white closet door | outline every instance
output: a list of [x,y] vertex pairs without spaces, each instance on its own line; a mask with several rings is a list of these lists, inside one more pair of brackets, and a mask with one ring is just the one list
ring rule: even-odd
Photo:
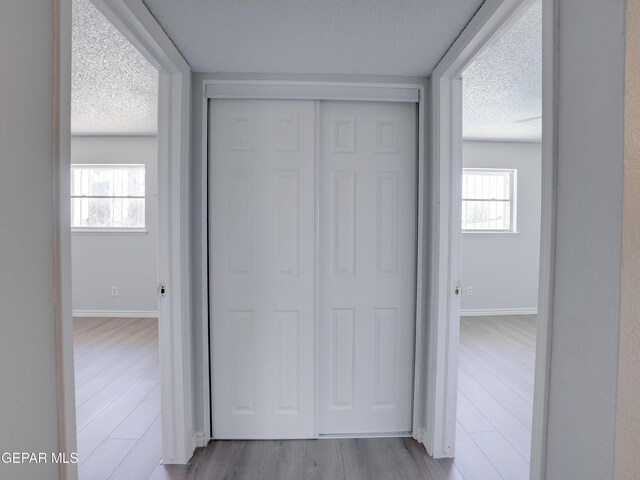
[[314,436],[314,365],[315,105],[312,101],[248,100],[215,100],[210,103],[209,151],[211,179],[210,237],[212,297],[212,337],[213,433],[217,439],[267,439],[308,438]]
[[320,351],[319,434],[342,434],[407,432],[412,430],[412,395],[415,307],[417,168],[416,141],[416,113],[415,104],[352,102],[321,102],[320,169],[321,173],[320,212]]

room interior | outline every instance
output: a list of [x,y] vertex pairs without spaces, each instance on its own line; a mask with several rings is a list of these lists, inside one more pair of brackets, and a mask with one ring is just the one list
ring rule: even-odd
[[[637,36],[633,2],[562,1],[542,0],[547,80],[543,104],[552,115],[542,142],[542,213],[554,212],[542,226],[543,252],[549,260],[539,274],[547,279],[538,295],[549,300],[540,314],[549,320],[545,370],[536,374],[535,385],[545,384],[543,424],[537,432],[542,450],[532,478],[637,479],[635,384],[638,363],[635,348],[637,308],[633,291],[637,262],[633,240],[637,230],[633,210],[635,182],[628,172],[638,165],[632,130],[632,108],[625,113],[625,94],[633,96],[635,74],[632,49]],[[180,145],[172,149],[189,159],[186,172],[173,163],[174,187],[182,196],[176,210],[188,212],[171,233],[183,257],[175,266],[182,284],[169,284],[164,305],[176,298],[171,318],[186,322],[185,330],[173,330],[186,354],[181,387],[162,399],[186,414],[176,435],[188,452],[174,457],[181,463],[193,447],[205,445],[212,434],[207,389],[210,378],[206,369],[209,305],[207,244],[210,225],[202,221],[208,209],[206,146],[208,107],[220,98],[207,96],[207,86],[243,82],[317,82],[411,85],[419,104],[417,134],[429,146],[441,125],[429,105],[437,104],[430,74],[452,45],[464,42],[468,33],[510,1],[423,3],[364,5],[357,1],[325,4],[290,2],[281,10],[268,3],[239,6],[236,2],[177,4],[168,0],[101,0],[96,2],[104,11],[129,12],[118,27],[146,32],[136,46],[163,45],[144,52],[166,71],[160,51],[184,67],[169,80],[191,79],[174,101],[182,107],[190,151]],[[0,234],[3,288],[0,292],[4,325],[0,351],[2,382],[13,387],[2,390],[2,446],[6,451],[75,451],[75,413],[70,412],[67,391],[74,386],[67,363],[71,266],[65,253],[68,221],[69,172],[64,170],[71,144],[64,118],[70,118],[70,106],[64,102],[71,43],[71,1],[4,3],[0,16],[2,44],[12,46],[0,52],[6,66],[0,84],[9,94],[2,96],[1,157],[16,160],[1,163],[0,192],[2,223]],[[410,472],[405,478],[459,478],[464,474],[452,459],[431,459],[420,444],[431,432],[421,413],[415,419],[424,432],[412,427],[414,437],[274,441],[215,441],[185,466],[154,468],[154,478],[255,477],[258,471],[279,478],[298,478],[301,471],[310,476],[388,478],[386,471]],[[369,143],[365,128],[378,127],[378,159],[389,159],[403,144],[386,113],[368,112],[373,121],[352,112],[341,113],[333,131],[313,122],[315,135],[329,134],[325,150],[341,159]],[[2,463],[0,469],[12,478],[76,478],[76,465]],[[227,139],[242,162],[250,162],[246,146],[261,146],[247,114],[233,114],[236,130]],[[389,353],[395,327],[394,306],[374,305],[378,332],[379,360]],[[329,266],[342,275],[363,271],[351,258],[350,234],[331,247],[348,253]],[[360,307],[345,305],[332,319],[348,336],[361,315],[349,316]],[[295,114],[285,113],[276,136],[286,151],[296,127]],[[349,204],[356,178],[333,173],[339,199]],[[240,347],[248,345],[239,339],[252,326],[248,309],[235,309],[240,326],[230,338]],[[392,198],[403,172],[389,171],[376,186]],[[281,340],[299,323],[286,305],[279,316]],[[427,167],[426,174],[438,173],[432,150],[424,149],[417,168]],[[342,377],[340,395],[329,400],[349,406],[351,377]],[[313,119],[322,120],[331,98],[315,98]],[[259,199],[265,189],[250,190],[241,175],[230,185]],[[402,240],[382,229],[371,237],[393,247]],[[158,142],[160,186],[165,168],[168,143]],[[402,270],[391,255],[391,263],[379,262],[377,274]],[[237,256],[239,278],[260,263],[247,263]],[[179,138],[165,123],[158,128],[158,138]],[[160,99],[175,85],[160,75]],[[473,295],[459,292],[475,300],[483,290],[473,279]],[[390,383],[373,383],[379,399]],[[436,224],[428,211],[417,223]],[[250,398],[251,391],[239,389],[235,398]],[[337,224],[351,222],[353,217],[336,215]],[[333,346],[342,351],[355,343],[338,342]],[[338,466],[336,471],[319,471],[318,465]],[[292,176],[275,183],[289,189]],[[297,398],[284,388],[279,399]],[[503,466],[502,477],[519,472]],[[251,369],[239,362],[243,376]],[[280,414],[292,415],[290,404]],[[426,385],[414,390],[420,397]],[[118,458],[123,449],[110,450]]]
[[542,91],[542,11],[540,2],[535,2],[463,72],[463,151],[461,271],[460,345],[458,371],[456,456],[454,464],[464,478],[530,479],[531,440],[532,436],[539,271],[540,262]]
[[75,394],[78,465],[78,478],[148,478],[162,459],[161,401],[159,365],[158,312],[158,208],[157,204],[158,176],[157,126],[158,110],[158,71],[88,0],[73,0],[71,139],[72,212],[71,217],[72,292]]

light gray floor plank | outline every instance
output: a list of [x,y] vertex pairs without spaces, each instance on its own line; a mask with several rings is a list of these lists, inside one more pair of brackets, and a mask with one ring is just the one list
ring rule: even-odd
[[109,480],[147,480],[160,463],[161,459],[162,437],[160,416],[153,423],[145,433],[136,443],[109,478]]
[[498,431],[492,432],[483,432],[471,433],[470,436],[505,480],[529,480],[529,464],[511,445]]
[[120,463],[131,450],[136,440],[118,439],[107,439],[101,444],[85,462],[78,467],[78,476],[80,480],[107,480]]
[[[467,432],[481,432],[496,431],[495,427],[467,397],[461,390],[458,391],[457,410],[457,419]],[[466,376],[460,375],[459,379]]]
[[[161,413],[160,385],[156,385],[152,392],[148,394],[122,422],[117,427],[109,436],[111,438],[117,438],[140,439]],[[154,380],[144,378],[140,380]]]
[[495,467],[460,424],[458,422],[456,432],[456,456],[453,463],[461,474],[464,480],[505,480],[500,474]]

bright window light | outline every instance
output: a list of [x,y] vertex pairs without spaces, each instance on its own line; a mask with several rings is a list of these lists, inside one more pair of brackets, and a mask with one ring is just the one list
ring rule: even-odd
[[516,170],[510,169],[467,168],[463,170],[462,185],[462,230],[466,232],[515,232],[515,198]]
[[71,226],[75,229],[145,229],[145,165],[79,165],[71,165]]

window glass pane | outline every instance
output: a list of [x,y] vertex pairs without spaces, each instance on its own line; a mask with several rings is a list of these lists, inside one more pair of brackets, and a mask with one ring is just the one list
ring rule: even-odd
[[515,170],[487,169],[470,169],[463,169],[462,188],[462,229],[466,231],[513,231],[512,214],[513,204],[512,187]]
[[145,228],[145,169],[144,165],[71,165],[71,213],[72,227],[99,228]]

